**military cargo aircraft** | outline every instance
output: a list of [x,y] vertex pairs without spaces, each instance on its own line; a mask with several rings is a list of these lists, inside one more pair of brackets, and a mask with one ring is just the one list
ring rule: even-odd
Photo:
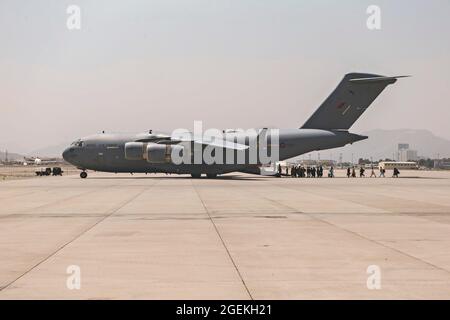
[[[87,170],[120,173],[164,173],[189,174],[194,178],[199,178],[203,173],[209,178],[214,178],[218,175],[233,172],[241,172],[255,174],[263,174],[263,166],[268,165],[309,152],[340,147],[369,138],[366,136],[350,133],[349,129],[386,87],[404,76],[390,77],[364,73],[348,73],[341,81],[336,88],[305,123],[298,129],[258,129],[251,132],[240,130],[223,130],[221,135],[201,135],[183,130],[177,130],[170,134],[157,133],[150,130],[144,133],[132,134],[118,134],[102,133],[75,140],[63,153],[63,158],[81,170],[80,177],[87,178]],[[209,158],[204,156],[207,150]],[[262,155],[261,151],[266,152],[266,156]]]

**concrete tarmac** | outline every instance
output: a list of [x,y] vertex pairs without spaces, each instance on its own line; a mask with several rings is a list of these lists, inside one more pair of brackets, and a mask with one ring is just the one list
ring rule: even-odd
[[[450,172],[401,171],[402,178],[350,179],[344,178],[298,179],[232,174],[216,179],[195,179],[173,175],[119,175],[91,172],[86,180],[76,176],[50,177],[0,182],[0,299],[289,299],[450,299]],[[80,289],[73,289],[73,275],[71,266],[80,271]]]

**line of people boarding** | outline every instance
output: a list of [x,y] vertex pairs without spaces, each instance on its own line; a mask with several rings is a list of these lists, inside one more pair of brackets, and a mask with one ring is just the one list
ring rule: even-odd
[[[319,178],[323,177],[324,169],[322,165],[316,166],[291,165],[293,166],[286,166],[284,175],[293,177],[302,178]],[[352,177],[354,178],[357,176],[356,167],[347,167],[346,174],[348,178]],[[335,178],[334,168],[335,167],[331,166],[328,171],[328,178]],[[365,174],[365,169],[362,165],[359,169],[359,177],[362,178],[366,177]],[[386,171],[385,169],[380,167],[378,177],[385,177]],[[394,168],[392,177],[397,178],[399,177],[400,171],[396,168]],[[372,165],[371,170],[370,178],[377,177],[374,167]],[[283,175],[282,168],[279,164],[278,166],[278,176],[280,177]]]
[[[319,165],[320,166],[306,166],[306,167],[302,165],[294,165],[289,168],[289,166],[286,166],[285,171],[285,175],[288,176],[300,178],[319,178],[323,177],[324,171],[323,166]],[[328,174],[328,177],[334,177],[334,168],[330,167]],[[281,176],[283,175],[281,166],[279,164],[278,166],[278,175]]]

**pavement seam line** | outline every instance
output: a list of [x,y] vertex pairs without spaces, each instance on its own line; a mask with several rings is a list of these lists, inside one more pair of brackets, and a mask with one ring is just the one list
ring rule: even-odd
[[[349,233],[362,239],[373,243],[383,247],[391,250],[400,254],[421,262],[436,269],[443,271],[450,274],[450,271],[446,269],[433,264],[418,257],[416,257],[400,250],[373,239],[368,238],[359,233],[345,228],[337,225],[330,222],[317,217],[312,214],[303,212],[301,213],[315,220]],[[266,198],[268,200],[295,211],[295,208],[272,199]],[[284,187],[279,187],[282,188]]]
[[[367,205],[357,201],[353,200],[343,199],[339,197],[338,196],[337,200],[351,203],[376,209],[385,211],[387,215],[388,214],[393,214],[406,215],[409,213],[399,213],[393,212],[387,209],[376,207],[371,205]],[[439,208],[443,208],[446,209],[450,208],[450,206],[446,205],[436,205],[432,203],[420,200],[414,200],[414,201],[425,204],[429,205],[433,205]],[[297,190],[288,186],[282,186],[278,185],[278,187],[287,189],[293,191]],[[322,196],[318,194],[317,193],[305,190],[302,190],[303,192],[311,194],[317,196]],[[386,197],[387,196],[379,192],[375,192],[371,191],[375,194],[375,193],[382,197]],[[400,197],[398,197],[388,196],[394,199],[403,200],[408,200]],[[333,190],[333,188],[329,186],[324,186],[324,188],[331,190]],[[422,219],[429,221],[433,221],[433,220],[425,218]]]
[[245,289],[251,300],[255,300],[254,299],[250,291],[245,282],[241,273],[228,248],[224,240],[219,231],[217,226],[214,221],[209,211],[199,193],[196,187],[192,181],[191,181],[193,188],[195,191],[199,199],[215,230],[215,231],[219,238],[223,246],[239,277]]
[[150,187],[146,187],[129,199],[123,202],[117,207],[97,221],[92,225],[58,248],[46,257],[40,261],[35,264],[30,268],[4,286],[0,288],[0,293],[6,289],[32,271],[47,261],[54,256],[63,249],[72,243],[91,230],[99,224],[105,220],[110,217],[119,210],[135,199]]
[[[9,217],[17,215],[23,215],[28,214],[32,212],[37,209],[41,209],[50,206],[58,204],[68,200],[72,200],[78,197],[82,196],[91,192],[95,192],[95,190],[89,190],[84,192],[83,192],[70,196],[66,198],[60,199],[43,204],[38,206],[31,209],[25,209],[18,212],[9,214],[6,214],[2,217]],[[102,191],[106,189],[115,187],[118,185],[111,185],[113,186],[108,186],[103,189],[102,190]],[[52,190],[52,188],[48,188],[50,189],[45,190],[45,192],[48,192]],[[35,193],[39,192],[41,191],[35,191],[37,192]]]

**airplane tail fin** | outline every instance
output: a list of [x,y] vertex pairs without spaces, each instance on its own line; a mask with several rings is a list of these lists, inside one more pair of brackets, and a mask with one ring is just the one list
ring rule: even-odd
[[301,128],[316,129],[328,129],[326,130],[339,129],[348,130],[361,115],[387,86],[396,82],[398,78],[408,77],[406,76],[387,77],[378,75],[361,73],[348,73],[343,79],[336,88],[315,112],[305,123]]

